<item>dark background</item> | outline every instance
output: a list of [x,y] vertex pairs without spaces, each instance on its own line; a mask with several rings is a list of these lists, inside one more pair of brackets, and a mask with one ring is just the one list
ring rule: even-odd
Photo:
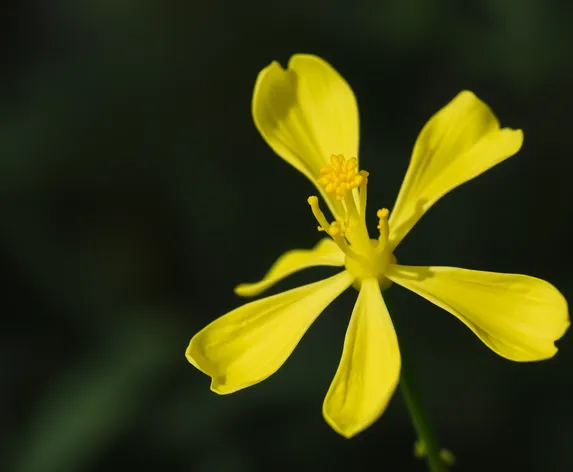
[[[281,370],[262,384],[223,398],[209,391],[209,379],[188,364],[183,355],[190,337],[211,320],[243,302],[231,292],[236,283],[259,279],[278,255],[292,247],[311,247],[319,236],[305,198],[315,192],[310,183],[271,152],[252,124],[250,101],[256,74],[274,58],[285,64],[293,52],[316,53],[331,62],[352,85],[361,109],[361,166],[370,172],[369,201],[372,209],[393,204],[416,137],[426,120],[463,88],[470,89],[492,106],[504,125],[524,129],[525,145],[519,154],[443,198],[417,225],[396,252],[400,263],[437,264],[534,275],[552,281],[570,300],[573,295],[570,249],[573,202],[571,139],[573,94],[573,3],[526,0],[447,1],[443,0],[263,1],[105,0],[13,0],[0,6],[0,243],[1,311],[0,470],[11,472],[180,471],[424,471],[425,464],[413,458],[414,433],[399,391],[380,421],[353,440],[343,440],[321,418],[321,403],[336,369],[355,293],[350,289],[322,315]],[[397,286],[386,296],[404,351],[408,351],[422,394],[442,444],[455,452],[458,471],[572,471],[573,337],[566,335],[554,360],[530,364],[512,363],[494,355],[454,317]],[[328,275],[333,271],[313,269],[282,282],[271,293]]]

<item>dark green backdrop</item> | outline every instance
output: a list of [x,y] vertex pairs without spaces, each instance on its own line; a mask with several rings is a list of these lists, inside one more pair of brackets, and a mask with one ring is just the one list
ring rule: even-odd
[[[571,261],[572,209],[573,6],[554,0],[490,0],[471,2],[439,0],[204,1],[186,0],[12,0],[0,6],[0,272],[2,283],[0,469],[9,472],[185,471],[424,471],[425,466],[411,456],[415,437],[401,397],[396,395],[379,423],[349,442],[336,435],[321,418],[321,403],[337,365],[354,295],[350,290],[321,316],[284,367],[263,384],[223,398],[208,391],[209,380],[186,362],[183,354],[190,337],[209,321],[242,303],[231,291],[236,283],[258,279],[281,252],[293,247],[311,247],[319,237],[305,198],[315,191],[303,177],[273,154],[254,128],[250,114],[251,93],[257,73],[274,58],[285,64],[294,52],[311,52],[326,58],[347,78],[357,95],[361,116],[361,165],[371,172],[369,196],[372,207],[392,206],[419,130],[430,116],[462,89],[470,89],[492,106],[504,125],[523,128],[526,142],[519,154],[443,198],[421,221],[397,251],[402,263],[447,265],[535,275],[553,282],[570,300],[573,295]],[[458,456],[457,471],[573,471],[573,337],[566,335],[554,360],[535,364],[515,364],[495,356],[452,316],[397,286],[388,291],[388,302],[403,346],[407,348],[440,440]],[[314,279],[330,271],[312,270],[281,283],[274,291]]]

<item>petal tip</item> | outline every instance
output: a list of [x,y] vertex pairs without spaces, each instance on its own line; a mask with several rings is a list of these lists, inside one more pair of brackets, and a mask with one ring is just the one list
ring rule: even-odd
[[193,356],[193,338],[192,338],[189,343],[187,349],[186,347],[185,355],[186,359],[192,364],[195,364],[195,360]]
[[524,133],[522,129],[514,129],[512,130],[519,141],[519,147],[520,149],[523,144],[524,138]]
[[458,93],[458,97],[462,98],[466,100],[479,100],[479,99],[474,92],[470,91],[471,90],[464,89]]
[[275,69],[277,68],[282,71],[284,71],[284,69],[280,63],[280,62],[276,60],[272,60],[265,68],[261,70],[260,74],[271,69]]
[[506,127],[496,130],[494,135],[498,141],[500,148],[506,150],[502,154],[506,158],[510,157],[518,153],[521,149],[523,145],[524,137],[524,132],[520,129],[515,129]]
[[235,286],[233,290],[236,295],[243,297],[249,297],[253,295],[251,290],[250,289],[251,284],[250,284],[243,283],[236,286]]
[[202,356],[198,355],[194,340],[196,338],[192,338],[185,352],[185,356],[188,362],[202,372],[206,373],[204,366],[205,360]]
[[190,352],[189,353],[189,349],[187,349],[185,353],[185,357],[190,364],[194,365],[194,360]]
[[321,65],[328,64],[325,60],[318,56],[314,54],[306,53],[294,53],[290,58],[288,64],[288,69],[293,68],[297,62],[302,61],[312,61],[316,63],[320,63]]
[[231,389],[227,387],[226,386],[224,382],[222,382],[220,378],[212,377],[211,376],[211,381],[210,390],[215,393],[219,395],[225,395],[230,394],[236,391],[238,389]]
[[193,338],[185,354],[188,361],[195,367],[203,373],[211,378],[210,390],[219,395],[225,395],[233,393],[245,387],[244,385],[236,386],[238,385],[233,386],[227,383],[226,375],[221,375],[218,370],[211,365],[209,360],[205,358],[195,346],[192,346]]
[[346,439],[351,439],[365,428],[361,428],[351,427],[350,425],[339,422],[333,419],[328,413],[324,405],[323,406],[323,417],[327,424],[337,433],[342,436]]

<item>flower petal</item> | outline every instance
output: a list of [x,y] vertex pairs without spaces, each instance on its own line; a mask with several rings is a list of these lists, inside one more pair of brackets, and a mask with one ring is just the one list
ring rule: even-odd
[[354,157],[358,158],[359,130],[358,108],[352,89],[337,71],[325,61],[317,56],[301,54],[297,54],[292,56],[285,71],[276,60],[260,72],[256,81],[252,102],[252,112],[255,125],[265,140],[276,153],[312,181],[325,198],[332,211],[341,211],[340,203],[326,195],[316,182],[321,167],[330,164],[330,155],[335,154],[342,154],[347,158]]
[[354,277],[346,270],[333,277],[266,298],[249,303],[238,308],[212,322],[192,338],[185,354],[190,363],[212,378],[211,390],[219,394],[229,394],[262,381],[277,371],[286,360],[311,324],[328,305],[353,282]]
[[505,128],[500,129],[499,123],[488,106],[469,91],[463,91],[431,118],[423,128],[415,144],[409,166],[389,221],[391,249],[394,249],[414,225],[437,200],[456,187],[475,177],[519,151],[523,141],[523,131]]
[[349,438],[365,429],[378,419],[385,409],[399,381],[401,361],[396,333],[380,291],[378,283],[375,279],[367,279],[362,282],[360,291],[345,338],[342,358],[323,405],[323,415],[330,426],[341,435]]
[[550,358],[558,351],[553,343],[564,334],[570,324],[566,300],[554,286],[543,280],[524,275],[495,273],[448,267],[428,267],[392,265],[386,275],[389,279],[418,294],[454,315],[464,323],[490,348],[499,355],[514,361],[535,361]]
[[297,249],[289,251],[280,256],[260,282],[250,283],[243,283],[234,288],[237,295],[248,297],[257,295],[284,278],[298,271],[308,268],[318,266],[343,266],[345,261],[345,255],[331,238],[324,238],[313,248],[309,250]]

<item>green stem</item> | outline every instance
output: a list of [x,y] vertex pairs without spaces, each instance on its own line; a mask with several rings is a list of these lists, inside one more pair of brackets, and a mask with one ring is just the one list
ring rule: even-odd
[[400,383],[401,390],[403,395],[419,440],[423,441],[425,449],[428,465],[431,472],[447,472],[447,468],[442,459],[440,454],[440,450],[430,424],[414,388],[409,373],[403,361]]

